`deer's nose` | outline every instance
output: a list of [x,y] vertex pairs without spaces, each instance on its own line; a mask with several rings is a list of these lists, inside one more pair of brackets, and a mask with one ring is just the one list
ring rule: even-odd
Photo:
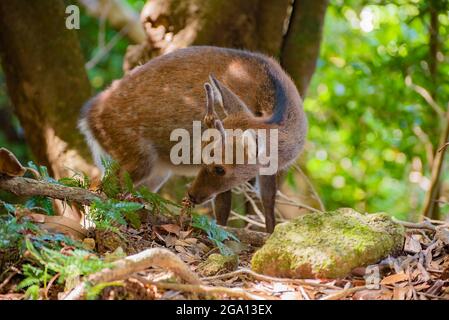
[[197,204],[198,203],[196,198],[193,196],[192,196],[190,192],[187,192],[188,197],[190,201],[194,204]]

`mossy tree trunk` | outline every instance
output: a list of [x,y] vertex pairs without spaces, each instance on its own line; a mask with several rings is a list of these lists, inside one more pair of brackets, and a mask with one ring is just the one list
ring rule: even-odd
[[91,89],[84,66],[84,61],[77,36],[76,30],[67,30],[65,23],[66,16],[64,2],[60,0],[28,1],[22,0],[13,1],[0,1],[0,51],[9,94],[16,113],[24,130],[28,145],[39,163],[47,166],[51,174],[56,178],[72,175],[71,169],[85,172],[92,175],[96,175],[96,169],[84,159],[90,158],[82,137],[76,128],[79,110],[91,94]]

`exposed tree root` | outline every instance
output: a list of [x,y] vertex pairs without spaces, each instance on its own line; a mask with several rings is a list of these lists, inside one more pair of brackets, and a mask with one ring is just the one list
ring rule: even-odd
[[154,285],[158,287],[158,288],[172,290],[188,292],[204,294],[217,294],[226,295],[230,297],[241,298],[247,300],[266,300],[267,298],[262,296],[256,295],[246,291],[240,288],[232,288],[217,286],[209,286],[198,284],[199,285],[189,284],[168,283],[164,282],[154,282],[146,279],[142,277],[136,277],[139,281],[145,284]]
[[202,278],[203,281],[210,281],[220,279],[227,278],[242,274],[246,274],[251,276],[257,280],[271,282],[280,282],[293,284],[307,286],[328,288],[329,289],[342,289],[332,285],[318,283],[312,280],[299,279],[279,278],[260,274],[253,271],[249,269],[243,268],[229,273],[208,277]]
[[198,285],[202,283],[196,274],[192,272],[189,268],[178,256],[167,249],[157,248],[151,248],[143,251],[139,253],[114,262],[112,269],[105,269],[89,276],[88,279],[76,287],[64,297],[64,300],[78,300],[82,298],[88,285],[94,286],[100,283],[109,282],[124,279],[136,272],[141,271],[153,266],[161,267],[171,271],[178,275],[182,279],[191,284]]

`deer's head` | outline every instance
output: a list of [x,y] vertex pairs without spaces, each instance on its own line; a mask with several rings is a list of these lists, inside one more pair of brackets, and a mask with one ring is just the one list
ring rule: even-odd
[[[255,117],[241,99],[226,86],[211,75],[210,82],[204,85],[207,99],[206,106],[206,114],[203,121],[208,130],[204,132],[210,139],[206,146],[203,146],[202,153],[203,165],[188,191],[189,198],[196,205],[212,199],[215,195],[224,192],[253,178],[259,174],[259,170],[263,164],[259,160],[259,156],[267,151],[267,143],[270,133],[269,129],[274,126],[266,124],[261,118]],[[215,110],[215,106],[221,107],[226,116],[223,121],[219,119]]]

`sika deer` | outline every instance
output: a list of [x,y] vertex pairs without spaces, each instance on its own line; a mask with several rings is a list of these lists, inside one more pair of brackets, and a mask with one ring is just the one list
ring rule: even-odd
[[[276,174],[260,175],[261,164],[244,164],[220,162],[191,164],[183,163],[175,165],[170,156],[177,142],[170,138],[175,129],[184,129],[192,136],[194,130],[192,122],[203,120],[202,133],[209,127],[218,129],[222,138],[224,151],[233,142],[232,151],[242,140],[237,137],[228,138],[227,129],[276,129],[278,152],[277,164],[280,171],[294,162],[303,147],[307,131],[307,122],[299,94],[293,82],[275,60],[258,53],[215,47],[199,46],[179,50],[156,58],[130,72],[122,79],[113,82],[111,86],[90,100],[83,109],[78,126],[84,134],[93,154],[96,164],[101,167],[101,157],[112,157],[129,173],[136,185],[145,185],[156,192],[172,174],[197,176],[188,191],[191,202],[198,204],[214,198],[216,219],[220,224],[225,225],[231,209],[231,189],[255,177],[259,181],[261,199],[263,204],[267,231],[272,232],[275,224],[274,206],[276,191]],[[257,145],[257,153],[267,149],[271,133],[265,140],[253,135],[253,140]],[[249,151],[248,146],[244,144],[245,156]]]

